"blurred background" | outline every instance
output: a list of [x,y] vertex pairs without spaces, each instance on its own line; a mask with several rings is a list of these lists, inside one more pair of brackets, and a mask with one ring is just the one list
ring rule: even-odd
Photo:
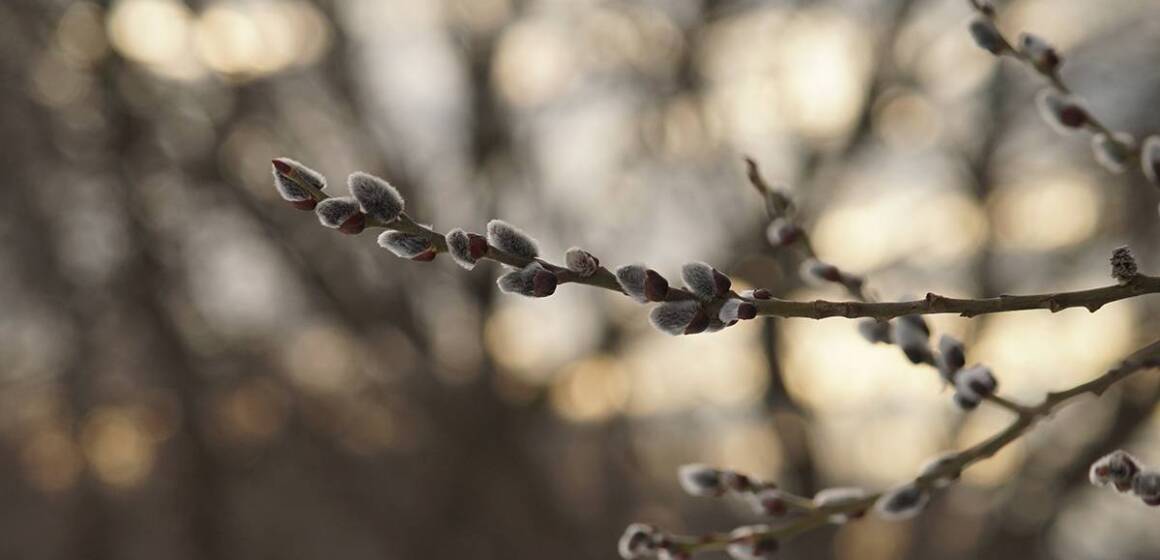
[[[614,558],[616,538],[632,520],[696,534],[756,521],[742,504],[683,496],[674,475],[679,463],[703,462],[746,471],[807,495],[830,484],[882,488],[912,476],[926,457],[981,440],[1009,420],[999,409],[959,413],[932,370],[911,366],[895,347],[867,345],[845,319],[752,321],[717,334],[669,338],[648,327],[646,308],[606,292],[567,285],[545,300],[497,294],[494,264],[466,273],[444,258],[428,265],[394,259],[367,234],[346,238],[280,201],[271,185],[270,158],[290,155],[327,174],[336,193],[354,169],[386,176],[404,192],[411,215],[438,228],[480,230],[490,217],[504,218],[535,234],[550,260],[577,244],[612,266],[642,260],[674,279],[681,263],[700,259],[786,298],[845,297],[799,283],[796,258],[767,247],[761,201],[743,177],[742,154],[796,194],[820,256],[867,277],[879,297],[1026,293],[1106,285],[1110,249],[1130,243],[1146,272],[1160,271],[1159,193],[1135,169],[1115,177],[1094,165],[1084,136],[1058,137],[1034,113],[1035,75],[975,48],[965,30],[970,13],[964,0],[316,0],[116,1],[4,0],[0,16],[0,559]],[[1157,558],[1160,512],[1085,484],[1089,461],[1118,446],[1160,464],[1160,379],[1142,374],[1099,400],[1077,405],[966,475],[913,523],[864,522],[814,532],[785,545],[786,558]],[[1064,77],[1109,125],[1141,136],[1160,129],[1160,5],[1150,0],[1028,0],[1000,3],[1004,31],[1032,30],[1065,52]],[[968,320],[937,315],[933,329],[967,340],[969,361],[991,364],[1008,396],[1028,400],[1093,376],[1160,332],[1160,300],[1152,297],[1054,314],[1034,311]]]

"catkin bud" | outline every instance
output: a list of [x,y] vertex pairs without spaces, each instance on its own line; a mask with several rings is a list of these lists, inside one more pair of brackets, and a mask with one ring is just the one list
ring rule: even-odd
[[1141,498],[1144,503],[1150,506],[1160,506],[1160,472],[1148,470],[1139,473],[1132,479],[1132,490],[1134,494]]
[[1154,135],[1149,137],[1145,140],[1141,149],[1141,162],[1143,171],[1147,179],[1155,185],[1160,186],[1160,135]]
[[806,282],[813,285],[822,285],[828,282],[841,282],[843,276],[841,270],[834,265],[819,260],[814,258],[809,258],[802,262],[799,271],[801,278]]
[[1052,45],[1045,40],[1037,36],[1027,33],[1022,33],[1019,42],[1021,52],[1026,56],[1037,69],[1044,73],[1051,74],[1055,72],[1062,60]]
[[615,273],[619,284],[623,291],[638,302],[645,303],[649,301],[646,292],[646,284],[648,277],[648,270],[643,264],[632,264],[623,266],[617,269]]
[[875,508],[880,517],[893,521],[898,521],[912,518],[922,511],[929,500],[929,493],[923,490],[912,483],[908,483],[883,494],[876,502]]
[[[865,498],[866,494],[864,489],[853,487],[835,487],[821,490],[815,494],[813,501],[815,506],[820,508],[831,507],[839,507]],[[859,518],[865,514],[865,509],[847,513],[834,513],[827,518],[832,524],[843,524],[852,519]]]
[[1138,275],[1138,269],[1135,257],[1129,247],[1122,246],[1115,249],[1110,259],[1112,276],[1119,284],[1125,284],[1129,282]]
[[889,322],[879,320],[871,318],[867,318],[859,321],[857,326],[859,334],[870,343],[890,343],[892,339],[891,334],[891,327]]
[[351,197],[335,197],[325,199],[318,203],[314,210],[323,226],[335,229],[348,234],[359,234],[365,227],[365,216],[361,213],[358,203]]
[[691,300],[683,300],[663,303],[655,307],[650,313],[650,322],[656,328],[671,335],[691,334],[702,331],[707,327],[708,319],[699,302]]
[[655,554],[663,535],[653,526],[641,523],[632,523],[624,532],[618,543],[618,552],[623,560],[637,560]]
[[1092,484],[1100,487],[1112,484],[1119,492],[1126,492],[1132,489],[1134,479],[1141,470],[1140,462],[1131,455],[1122,450],[1116,450],[1094,462],[1089,469],[1089,479]]
[[953,383],[955,373],[961,369],[965,364],[965,350],[962,342],[948,335],[941,335],[938,345],[939,353],[936,359],[936,364],[942,378],[949,383]]
[[990,18],[980,16],[974,18],[969,25],[969,31],[971,36],[979,47],[995,55],[1000,55],[1006,52],[1009,47],[1008,44]]
[[899,346],[910,361],[915,364],[932,363],[933,357],[929,344],[929,328],[921,315],[908,315],[897,318],[893,323],[893,334],[894,342]]
[[977,396],[960,393],[956,391],[953,395],[952,399],[955,404],[962,409],[969,411],[977,408],[981,401]]
[[804,233],[801,227],[791,222],[784,218],[777,218],[770,223],[766,230],[766,235],[770,244],[776,247],[788,246],[800,239]]
[[755,318],[757,314],[757,310],[756,306],[749,302],[739,299],[734,299],[730,298],[721,306],[718,319],[725,324],[730,324],[739,320],[746,320]]
[[490,221],[487,225],[487,240],[490,245],[501,251],[524,258],[533,259],[538,256],[538,247],[534,239],[519,229],[501,220],[496,219]]
[[729,556],[735,560],[769,560],[773,558],[779,547],[777,539],[770,535],[772,529],[766,525],[739,527],[731,531],[726,549]]
[[593,276],[600,268],[599,259],[583,249],[574,247],[567,250],[565,257],[565,263],[567,268],[582,278],[587,278]]
[[646,300],[654,302],[662,302],[666,299],[669,289],[669,285],[666,279],[654,270],[647,269],[644,286],[644,293]]
[[504,293],[514,293],[530,297],[545,297],[553,294],[558,284],[558,280],[555,274],[545,268],[538,262],[532,262],[522,269],[510,271],[499,278],[496,283]]
[[358,202],[363,213],[383,223],[387,223],[396,219],[404,211],[404,200],[397,190],[386,181],[378,177],[362,172],[355,172],[348,177],[348,186],[351,193]]
[[774,517],[779,517],[785,515],[788,510],[788,506],[782,492],[775,487],[766,487],[747,495],[747,498],[756,514]]
[[1130,162],[1135,153],[1136,147],[1134,137],[1127,133],[1115,133],[1111,138],[1103,133],[1097,133],[1092,137],[1091,144],[1094,157],[1099,164],[1112,173],[1122,173]]
[[935,457],[927,461],[920,469],[920,477],[927,477],[934,476],[932,483],[935,488],[942,488],[949,485],[961,475],[961,469],[954,469],[944,472],[951,465],[958,459],[958,452],[948,452]]
[[724,296],[730,292],[731,282],[729,278],[708,264],[701,262],[686,263],[682,268],[682,280],[692,293],[703,300],[710,300]]
[[294,204],[298,209],[311,210],[316,206],[316,201],[312,192],[301,185],[305,184],[320,191],[326,188],[325,178],[318,172],[292,159],[283,157],[272,159],[273,174],[277,191],[283,199]]
[[1041,118],[1061,134],[1066,134],[1083,127],[1090,122],[1089,113],[1081,101],[1073,96],[1060,93],[1050,88],[1045,88],[1037,94],[1036,102]]
[[688,495],[704,497],[716,497],[725,493],[726,488],[722,480],[722,471],[702,464],[687,464],[678,468],[678,479],[681,486]]
[[769,300],[773,298],[772,294],[769,290],[762,288],[746,290],[739,293],[741,298],[751,300]]
[[723,486],[732,491],[742,493],[752,491],[755,487],[755,482],[748,476],[739,472],[731,470],[721,470],[721,477]]
[[486,239],[480,235],[466,232],[458,227],[447,233],[445,237],[449,252],[456,263],[468,270],[472,270],[479,260],[486,254],[488,245]]
[[955,389],[957,393],[970,399],[981,400],[993,394],[997,386],[997,382],[989,367],[980,364],[958,370],[954,378]]
[[378,244],[398,257],[419,261],[429,261],[434,259],[436,251],[430,240],[425,237],[418,235],[396,231],[386,231],[378,236]]

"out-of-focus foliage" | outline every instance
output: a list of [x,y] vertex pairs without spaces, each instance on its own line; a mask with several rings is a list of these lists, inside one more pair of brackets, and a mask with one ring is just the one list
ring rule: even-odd
[[[1035,76],[977,50],[966,31],[968,8],[959,0],[792,1],[352,0],[81,1],[5,0],[0,9],[0,558],[609,558],[626,523],[644,519],[684,533],[728,528],[751,513],[679,496],[675,466],[700,461],[750,472],[806,494],[829,484],[882,488],[909,477],[928,456],[981,440],[1006,421],[1002,411],[957,412],[936,375],[911,365],[896,349],[867,345],[844,319],[751,322],[717,334],[670,338],[648,327],[645,310],[627,299],[567,285],[537,301],[498,294],[492,264],[466,273],[444,258],[428,264],[397,261],[369,235],[346,239],[282,203],[270,183],[270,158],[285,155],[311,162],[337,185],[354,169],[390,178],[418,219],[477,232],[497,217],[535,233],[546,256],[580,245],[611,266],[642,261],[675,279],[682,263],[700,260],[730,272],[738,288],[761,286],[792,299],[836,294],[799,284],[791,258],[767,247],[763,209],[744,179],[740,155],[750,155],[797,196],[819,256],[870,277],[869,288],[883,299],[918,293],[993,294],[1087,287],[1104,283],[1110,248],[1130,243],[1147,272],[1160,267],[1156,192],[1136,172],[1111,177],[1090,160],[1087,142],[1055,135],[1034,113]],[[1031,436],[971,470],[913,523],[862,521],[785,544],[784,554],[815,558],[1149,558],[1160,554],[1156,512],[1085,486],[1087,464],[1119,446],[1154,464],[1160,382],[1142,375],[1101,400],[1069,409]],[[1155,48],[1160,7],[1148,0],[1022,0],[1002,4],[1005,24],[1050,38],[1066,55],[1062,73],[1104,120],[1141,137],[1160,128]],[[1141,298],[1087,311],[1027,312],[971,320],[933,316],[934,329],[967,340],[971,359],[994,367],[1009,395],[1028,399],[1095,375],[1159,329],[1157,300]]]

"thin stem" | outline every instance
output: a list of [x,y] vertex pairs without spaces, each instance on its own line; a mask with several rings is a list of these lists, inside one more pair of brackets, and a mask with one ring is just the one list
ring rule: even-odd
[[[1045,68],[1038,65],[1025,53],[1021,50],[1000,31],[996,24],[995,28],[1004,46],[999,56],[1008,55],[1020,62],[1050,83],[1052,87],[1062,93],[1070,95],[1072,91],[1059,74],[1058,68]],[[1086,127],[1092,131],[1106,136],[1109,141],[1124,148],[1132,148],[1116,138],[1111,128],[1107,126],[1088,111]],[[981,3],[975,0],[968,0],[968,3],[975,12],[997,23],[997,15],[993,7]],[[1134,150],[1128,150],[1132,159],[1139,157],[1138,153]]]
[[[1125,284],[1086,290],[1017,296],[1003,295],[997,297],[976,299],[957,299],[930,293],[922,300],[894,302],[869,302],[864,290],[846,286],[851,295],[864,301],[797,301],[778,299],[752,300],[759,316],[792,317],[818,319],[832,317],[889,319],[901,316],[956,313],[965,317],[1030,309],[1048,309],[1054,312],[1073,307],[1084,307],[1093,312],[1108,303],[1147,294],[1160,293],[1160,277],[1138,275]],[[541,259],[533,259],[557,274],[558,284],[573,283],[591,286],[624,294],[614,274],[602,266],[592,276],[582,277],[566,268]],[[448,251],[444,234],[417,222],[404,212],[399,218],[387,223],[368,218],[367,226],[390,229],[425,237],[438,252]],[[532,259],[508,253],[489,245],[485,258],[519,269],[532,263]],[[696,299],[692,293],[674,286],[667,291],[666,302]],[[293,177],[289,177],[319,200],[328,198],[327,194]],[[724,301],[706,302],[706,312],[714,316]],[[814,253],[808,242],[803,244],[811,257]],[[730,292],[729,298],[741,298],[736,292]]]
[[[1099,397],[1110,387],[1137,372],[1160,367],[1160,339],[1126,358],[1099,377],[1061,391],[1048,393],[1039,405],[1028,407],[1018,406],[1019,414],[1009,425],[989,438],[952,456],[931,471],[913,479],[912,484],[924,491],[932,491],[939,480],[956,479],[963,470],[994,455],[1027,432],[1041,420],[1047,418],[1082,395],[1091,394]],[[763,534],[779,539],[787,539],[829,523],[829,516],[837,514],[852,514],[865,511],[874,506],[883,493],[874,493],[858,499],[831,506],[816,507],[787,523],[771,529]],[[716,533],[699,537],[673,536],[675,542],[688,543],[689,552],[697,552],[723,549],[730,543],[730,535]]]

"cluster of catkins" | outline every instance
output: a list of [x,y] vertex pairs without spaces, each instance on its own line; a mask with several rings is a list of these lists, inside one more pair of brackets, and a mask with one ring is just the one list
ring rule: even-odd
[[1160,506],[1160,471],[1143,468],[1143,464],[1133,456],[1122,450],[1116,450],[1094,462],[1091,466],[1089,472],[1089,478],[1092,484],[1101,487],[1111,486],[1119,492],[1124,493],[1130,492],[1141,499],[1144,504],[1151,506]]
[[966,366],[965,349],[962,342],[949,335],[941,335],[936,350],[930,347],[930,329],[925,319],[920,315],[906,315],[889,322],[866,318],[858,323],[859,333],[870,343],[897,344],[912,363],[932,365],[937,368],[943,380],[954,388],[953,398],[955,403],[965,410],[972,410],[997,390],[997,381],[990,368],[981,364]]
[[[954,467],[958,455],[951,453],[939,456],[924,465],[917,479],[876,496],[870,496],[865,490],[855,487],[837,487],[820,490],[810,499],[785,492],[776,485],[736,471],[695,464],[679,467],[678,476],[683,491],[695,497],[727,497],[739,499],[750,505],[756,515],[775,518],[798,514],[802,515],[821,514],[832,524],[842,524],[862,518],[872,506],[878,516],[888,520],[907,520],[918,514],[928,502],[931,488],[942,488],[958,477],[958,469]],[[619,542],[619,554],[626,560],[637,560],[654,557],[664,560],[688,559],[704,539],[675,537],[647,524],[635,523],[627,528]],[[773,557],[779,547],[774,528],[766,523],[738,527],[728,534],[724,543],[726,552],[736,560],[765,560]]]
[[[491,220],[486,227],[486,236],[455,228],[443,236],[445,249],[456,263],[470,271],[482,257],[502,254],[525,265],[513,267],[496,281],[501,291],[532,297],[545,297],[553,294],[563,279],[585,282],[600,274],[613,276],[620,290],[641,303],[660,303],[650,314],[650,321],[658,329],[672,335],[713,332],[757,316],[756,300],[771,299],[769,291],[759,289],[734,292],[730,278],[706,263],[695,262],[684,265],[680,274],[686,289],[671,290],[668,280],[659,273],[641,264],[624,265],[612,273],[601,267],[599,259],[583,249],[571,248],[565,253],[565,267],[558,267],[540,259],[537,241],[518,228],[500,220]],[[314,211],[323,225],[348,234],[360,234],[369,224],[388,228],[378,238],[378,243],[397,256],[417,261],[432,261],[444,248],[436,244],[439,235],[429,230],[416,233],[393,230],[392,226],[404,213],[404,200],[398,191],[385,180],[366,173],[356,172],[348,177],[349,197],[325,197],[326,180],[321,174],[290,158],[273,159],[275,185],[281,196],[299,209]]]
[[1028,63],[1039,73],[1050,78],[1056,86],[1042,89],[1037,96],[1037,106],[1043,119],[1057,131],[1064,134],[1086,129],[1093,133],[1091,144],[1095,160],[1112,173],[1121,173],[1138,156],[1144,174],[1154,184],[1160,187],[1160,135],[1152,135],[1139,144],[1131,134],[1124,132],[1111,132],[1095,120],[1082,100],[1069,92],[1059,90],[1058,70],[1063,60],[1056,49],[1047,41],[1029,33],[1021,33],[1016,44],[1010,43],[997,28],[994,19],[994,9],[989,2],[978,0],[974,3],[980,14],[971,21],[969,31],[978,46],[997,56],[1008,55],[1014,56]]

